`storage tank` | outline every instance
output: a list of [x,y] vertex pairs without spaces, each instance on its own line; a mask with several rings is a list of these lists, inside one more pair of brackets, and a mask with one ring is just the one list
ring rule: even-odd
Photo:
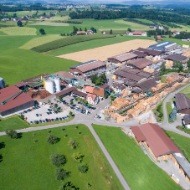
[[0,78],[0,89],[5,88],[5,82],[3,78]]
[[61,87],[60,80],[59,78],[54,78],[55,86],[55,88],[56,92],[60,92],[61,91]]
[[54,94],[55,92],[55,88],[54,81],[50,79],[49,79],[45,81],[45,88],[49,93]]

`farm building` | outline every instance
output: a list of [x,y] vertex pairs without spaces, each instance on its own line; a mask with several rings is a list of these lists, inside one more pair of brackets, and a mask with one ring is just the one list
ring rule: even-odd
[[133,127],[130,128],[137,142],[146,149],[151,156],[156,160],[166,160],[171,158],[173,153],[181,153],[181,151],[179,149],[171,140],[159,126],[155,124],[150,123],[146,123],[138,127],[137,126]]
[[148,47],[148,49],[154,50],[157,51],[166,52],[171,51],[178,48],[178,44],[174,42],[161,42],[156,44],[155,44]]
[[184,94],[180,93],[179,93],[175,95],[175,102],[177,110],[178,113],[185,114],[190,114],[190,99],[185,96]]
[[85,31],[77,31],[76,35],[87,35],[87,32]]
[[177,61],[184,63],[188,63],[186,62],[190,59],[188,57],[178,54],[173,54],[168,56],[164,59],[166,60]]
[[182,120],[182,122],[185,127],[185,128],[190,129],[190,115],[185,115]]
[[87,94],[77,90],[75,90],[71,92],[73,93],[72,94],[76,96],[81,98],[86,99],[87,95]]
[[147,33],[142,31],[135,31],[133,32],[129,32],[128,35],[131,36],[147,36]]
[[137,51],[143,52],[143,53],[147,55],[145,56],[151,56],[156,57],[154,56],[159,56],[163,53],[161,51],[150,49],[138,48]]
[[132,59],[134,59],[138,57],[139,56],[133,53],[124,53],[119,55],[118,55],[108,58],[108,62],[117,63],[124,63]]
[[56,98],[57,97],[61,98],[68,95],[71,95],[72,92],[78,89],[75,88],[77,87],[69,87],[71,88],[66,88],[61,91],[60,92],[56,94]]
[[143,69],[147,67],[148,66],[152,65],[154,63],[152,61],[144,58],[140,58],[138,59],[129,61],[127,64],[129,66],[131,66],[138,69]]
[[3,116],[9,115],[24,109],[30,108],[30,107],[34,106],[35,101],[27,94],[21,91],[18,87],[14,86],[9,86],[11,87],[4,88],[0,90],[0,115]]
[[133,53],[137,55],[139,59],[140,58],[145,58],[146,56],[146,55],[143,51],[135,50],[131,50],[130,53]]
[[106,63],[102,61],[98,60],[92,60],[81,64],[79,64],[75,66],[70,67],[70,72],[75,74],[84,75],[92,75],[97,73],[101,73],[105,72],[106,68]]

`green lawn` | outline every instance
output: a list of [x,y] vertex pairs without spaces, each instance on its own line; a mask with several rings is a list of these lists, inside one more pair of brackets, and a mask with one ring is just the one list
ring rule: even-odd
[[169,116],[172,111],[172,107],[171,102],[167,102],[166,105],[167,112],[168,118],[168,122],[172,122]]
[[163,112],[163,104],[162,106],[163,101],[161,101],[156,107],[153,111],[156,116],[158,121],[161,122],[159,121],[163,121],[164,117]]
[[166,131],[169,136],[174,142],[183,152],[186,157],[189,161],[190,163],[190,147],[189,149],[190,142],[190,138],[186,137],[183,136],[170,131]]
[[68,70],[70,66],[76,64],[77,62],[69,60],[61,59],[45,54],[41,54],[28,50],[18,48],[30,40],[34,38],[35,37],[29,36],[0,36],[0,70],[0,76],[4,78],[7,84],[11,85],[16,83],[24,79],[25,79],[39,75],[45,73],[51,73],[63,70]]
[[26,49],[32,49],[34,47],[50,42],[52,42],[52,41],[64,38],[63,36],[57,35],[44,35],[46,36],[42,36],[34,38],[31,40],[27,42],[22,46],[21,47],[21,48]]
[[29,125],[17,116],[14,116],[9,118],[3,119],[1,119],[0,124],[0,131],[6,131],[8,129],[13,129],[15,130],[29,127]]
[[[5,143],[5,148],[0,149],[0,153],[2,154],[3,160],[0,164],[0,169],[1,177],[0,179],[1,189],[6,190],[14,189],[15,190],[54,190],[58,189],[63,182],[59,181],[55,179],[56,167],[51,164],[50,156],[57,153],[66,155],[67,162],[63,167],[65,170],[70,171],[70,177],[64,181],[70,181],[81,190],[91,189],[92,190],[101,190],[102,188],[105,190],[122,190],[122,188],[106,159],[96,143],[87,127],[78,124],[78,130],[74,126],[62,127],[53,129],[27,133],[23,133],[21,139],[11,139],[6,136],[0,137],[0,142]],[[79,163],[73,159],[73,153],[80,153],[84,155],[83,163],[87,163],[89,169],[86,174],[79,173],[78,168]],[[47,142],[47,138],[50,133],[62,139],[56,144],[52,145]],[[71,138],[75,140],[80,145],[75,149],[71,149],[68,143]],[[88,182],[92,186],[88,188]]]
[[14,35],[18,36],[17,35],[21,36],[26,35],[36,35],[36,30],[35,28],[23,27],[3,27],[5,28],[0,28],[0,32],[2,32],[8,35]]
[[154,164],[143,152],[134,140],[130,138],[118,128],[94,125],[94,128],[104,144],[110,154],[124,176],[132,190],[170,190],[170,189],[174,190],[181,189],[168,175]]
[[184,89],[179,92],[183,93],[190,93],[190,85],[188,85],[188,86],[184,88]]
[[153,40],[153,38],[144,37],[140,37],[124,36],[117,36],[113,38],[103,39],[98,39],[91,41],[83,42],[71,45],[69,45],[66,47],[60,48],[47,53],[54,56],[58,56],[58,55],[70,53],[85,50],[90,49],[107,45],[109,45],[122,42],[131,40],[136,39],[146,39]]
[[177,126],[178,129],[186,133],[190,134],[190,129],[188,129],[183,126]]

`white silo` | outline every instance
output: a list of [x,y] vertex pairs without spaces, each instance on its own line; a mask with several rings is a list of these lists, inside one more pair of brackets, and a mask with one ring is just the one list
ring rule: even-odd
[[5,88],[5,82],[3,78],[0,78],[0,89]]
[[56,92],[60,92],[61,91],[61,87],[60,80],[59,78],[54,78],[55,86],[55,88]]
[[54,81],[50,79],[49,79],[45,81],[45,88],[49,93],[54,94],[55,92],[55,88]]

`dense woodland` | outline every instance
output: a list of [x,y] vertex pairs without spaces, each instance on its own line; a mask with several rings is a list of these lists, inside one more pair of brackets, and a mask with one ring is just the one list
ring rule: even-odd
[[109,19],[128,18],[135,18],[146,19],[156,21],[170,22],[179,23],[190,24],[190,17],[189,17],[185,15],[181,15],[177,13],[162,11],[160,10],[136,9],[128,8],[130,9],[120,10],[109,10],[99,11],[91,9],[92,10],[78,11],[74,11],[69,14],[69,16],[73,19],[82,19],[87,18],[100,19],[98,20],[105,19]]

